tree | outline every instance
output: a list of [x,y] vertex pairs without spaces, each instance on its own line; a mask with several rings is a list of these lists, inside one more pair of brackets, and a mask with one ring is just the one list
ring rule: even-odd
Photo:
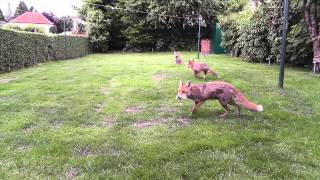
[[57,26],[57,32],[60,33],[65,31],[63,30],[67,31],[71,31],[73,28],[73,21],[71,17],[69,16],[62,16],[62,17],[58,19]]
[[303,0],[303,8],[304,20],[307,26],[310,36],[311,41],[312,41],[313,50],[313,54],[314,72],[316,73],[320,73],[320,29],[319,25],[320,21],[319,22],[320,9],[319,7],[320,3],[316,0]]
[[29,11],[28,7],[27,6],[24,1],[20,1],[20,2],[17,8],[16,9],[14,16],[16,17],[21,15],[24,14],[24,13]]
[[29,10],[29,12],[33,12],[36,11],[32,5]]
[[0,21],[4,21],[5,20],[4,17],[2,10],[0,8]]

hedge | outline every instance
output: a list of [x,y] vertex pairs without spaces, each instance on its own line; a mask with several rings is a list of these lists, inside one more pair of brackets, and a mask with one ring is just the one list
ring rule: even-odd
[[[26,32],[21,32],[3,29],[0,29],[0,71],[9,71],[20,68],[29,67],[36,64],[54,60],[60,60],[65,58],[70,59],[84,56],[89,53],[88,39],[86,37],[76,36],[66,36],[66,41],[64,35],[53,35],[51,36],[42,34]],[[66,43],[66,54],[65,53],[65,41]]]

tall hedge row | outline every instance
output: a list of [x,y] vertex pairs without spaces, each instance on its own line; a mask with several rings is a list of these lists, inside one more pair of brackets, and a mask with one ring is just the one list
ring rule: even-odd
[[[20,32],[2,29],[0,29],[0,71],[10,71],[16,69],[27,67],[31,66],[36,64],[54,60],[64,59],[66,54],[66,58],[68,59],[80,57],[87,55],[89,51],[88,43],[88,39],[86,37],[74,36],[66,36],[66,40],[63,35],[58,35],[50,36],[42,34],[33,33],[25,32]],[[65,49],[65,45],[66,43],[66,52]]]

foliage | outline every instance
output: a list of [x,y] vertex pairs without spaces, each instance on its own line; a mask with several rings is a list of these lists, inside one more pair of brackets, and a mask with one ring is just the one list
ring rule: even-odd
[[4,17],[2,10],[0,8],[0,21],[4,21],[5,20]]
[[37,33],[21,32],[0,29],[0,71],[8,71],[25,67],[28,67],[40,63],[48,61],[53,60],[63,59],[65,57],[64,48],[64,42],[66,42],[67,51],[66,58],[70,59],[83,56],[88,53],[88,47],[87,38],[83,37],[69,36],[66,37],[58,35],[54,36],[49,36]]
[[[162,50],[167,50],[173,47],[181,49],[186,49],[195,48],[197,40],[198,20],[199,10],[201,13],[202,19],[202,37],[207,37],[211,35],[211,28],[213,23],[217,21],[217,14],[225,9],[223,1],[219,1],[203,0],[204,1],[193,0],[187,3],[183,0],[154,0],[156,1],[128,0],[101,1],[93,0],[84,0],[84,5],[79,9],[79,13],[87,20],[88,26],[87,27],[91,45],[97,51],[112,49],[123,47],[127,50],[132,49],[149,50],[153,49]],[[99,46],[105,46],[108,42],[108,47],[102,48]],[[110,6],[117,7],[117,9],[110,8]],[[101,6],[93,5],[89,3],[94,3]]]
[[57,27],[55,26],[51,26],[49,30],[50,33],[57,34]]
[[57,32],[60,33],[64,32],[64,30],[67,31],[72,31],[73,27],[73,21],[71,17],[69,16],[63,16],[59,18],[56,25],[57,27]]
[[16,17],[21,15],[24,14],[24,13],[29,11],[28,7],[27,6],[24,1],[20,1],[15,11],[14,16]]
[[[223,45],[236,55],[240,55],[248,61],[253,62],[264,62],[279,63],[280,58],[282,23],[282,0],[273,0],[275,1],[263,2],[254,14],[251,10],[248,5],[238,12],[230,11],[230,13],[220,17],[221,26],[224,32],[223,39]],[[290,10],[289,14],[290,18],[287,51],[287,61],[292,64],[297,65],[307,64],[311,62],[309,58],[310,54],[310,45],[306,37],[304,25],[300,23],[302,18],[297,1],[290,1]]]
[[29,25],[27,26],[22,29],[23,31],[32,32],[41,33],[45,33],[45,29],[42,27],[41,27],[34,25]]
[[13,25],[10,24],[3,27],[5,28],[2,29],[8,29],[20,31],[23,31],[23,28],[19,27],[21,26]]

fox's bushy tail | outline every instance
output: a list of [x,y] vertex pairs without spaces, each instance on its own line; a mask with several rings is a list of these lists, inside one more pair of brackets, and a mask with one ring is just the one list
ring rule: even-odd
[[209,68],[208,73],[209,73],[213,75],[215,77],[219,77],[218,72],[217,74],[214,70],[210,69]]
[[237,89],[233,89],[233,93],[232,94],[234,95],[234,99],[235,103],[241,106],[242,106],[247,109],[258,112],[262,112],[263,111],[263,107],[262,105],[258,105],[250,101],[238,90]]

